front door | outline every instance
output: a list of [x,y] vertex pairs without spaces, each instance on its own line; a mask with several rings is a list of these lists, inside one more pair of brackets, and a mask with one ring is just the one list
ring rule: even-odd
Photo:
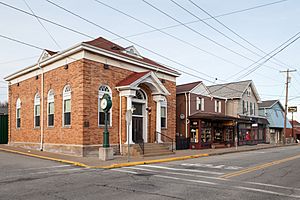
[[141,117],[132,117],[132,130],[133,142],[138,143],[142,141],[143,139],[143,118]]

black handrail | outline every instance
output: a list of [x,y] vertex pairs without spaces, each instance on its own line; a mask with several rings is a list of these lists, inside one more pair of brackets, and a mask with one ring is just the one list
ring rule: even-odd
[[143,156],[144,154],[144,150],[145,152],[144,148],[145,144],[144,146],[144,139],[142,138],[138,141],[137,142],[142,151]]
[[168,139],[171,140],[172,145],[171,143],[172,146],[171,147],[172,153],[174,149],[173,146],[173,142],[174,144],[173,140],[174,142],[173,138],[170,137],[160,132],[156,131],[155,132],[156,140],[158,143],[158,135],[159,133],[162,137],[163,136]]

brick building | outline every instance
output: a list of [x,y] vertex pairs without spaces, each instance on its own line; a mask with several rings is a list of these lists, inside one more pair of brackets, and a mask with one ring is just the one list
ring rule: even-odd
[[177,132],[180,137],[190,138],[190,148],[194,149],[224,147],[234,145],[234,127],[236,118],[226,115],[226,98],[211,95],[207,87],[200,81],[181,85],[177,86],[177,125]]
[[[128,144],[138,143],[142,141],[146,143],[165,142],[166,139],[155,133],[160,132],[174,139],[176,124],[176,79],[179,73],[140,55],[136,49],[132,46],[124,48],[101,37],[94,40],[81,43],[61,52],[44,51],[37,63],[4,78],[9,84],[9,144],[23,147],[83,156],[97,155],[98,149],[102,143],[102,135],[104,128],[104,114],[100,108],[99,103],[104,94],[110,94],[113,104],[109,114],[110,145],[115,148],[115,153],[123,152],[124,147]],[[127,109],[135,108],[129,129],[127,129],[125,116]],[[129,135],[129,141],[127,141],[127,131]]]

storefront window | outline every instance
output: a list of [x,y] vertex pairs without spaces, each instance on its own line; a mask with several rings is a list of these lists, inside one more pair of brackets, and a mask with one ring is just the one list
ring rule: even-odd
[[191,142],[196,143],[198,143],[199,139],[198,141],[199,130],[198,123],[197,121],[191,121],[190,129],[191,137]]
[[225,130],[225,141],[229,142],[232,141],[233,141],[233,128],[231,127],[227,127]]
[[211,142],[211,133],[212,135],[211,123],[209,122],[202,121],[201,128],[202,126],[201,131],[201,142],[204,143]]

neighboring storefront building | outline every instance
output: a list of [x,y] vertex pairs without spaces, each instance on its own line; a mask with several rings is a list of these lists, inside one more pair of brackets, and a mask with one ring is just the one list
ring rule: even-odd
[[[163,142],[167,139],[156,133],[162,133],[171,138],[175,138],[176,121],[176,79],[179,73],[140,55],[133,46],[124,48],[101,37],[94,40],[82,43],[60,52],[53,52],[45,50],[36,64],[10,75],[4,79],[9,82],[9,144],[29,148],[40,149],[46,151],[59,152],[82,156],[98,155],[98,150],[102,145],[102,138],[104,127],[104,113],[100,106],[100,101],[105,94],[109,95],[112,99],[113,104],[108,116],[110,137],[110,143],[114,148],[116,153],[122,151],[128,143],[132,144],[142,142],[148,143]],[[135,107],[129,128],[126,127],[126,111]]]
[[291,125],[292,125],[292,129],[288,129],[288,135],[290,135],[296,140],[298,140],[295,142],[300,143],[300,123],[296,120],[292,120],[294,121],[290,121]]
[[233,117],[238,118],[237,123],[238,143],[239,145],[252,144],[264,143],[266,140],[266,129],[268,122],[266,118],[258,115],[258,103],[260,103],[260,98],[258,93],[252,81],[248,80],[249,81],[244,81],[208,86],[208,88],[211,93],[211,95],[226,98],[226,110],[225,115]]
[[212,96],[206,86],[200,81],[198,82],[190,83],[177,86],[177,107],[176,111],[177,115],[177,131],[178,138],[188,138],[190,143],[189,147],[193,149],[210,148],[215,148],[232,146],[234,142],[234,130],[236,118],[225,115],[226,105],[226,99],[222,97]]
[[[266,101],[262,101],[259,105],[259,114],[262,116],[266,117],[269,123],[268,128],[267,135],[266,133],[267,138],[267,142],[271,143],[272,144],[279,144],[283,142],[284,137],[283,133],[284,125],[284,109],[282,105],[279,100],[270,100]],[[289,121],[287,119],[287,129],[291,129],[292,127]]]

